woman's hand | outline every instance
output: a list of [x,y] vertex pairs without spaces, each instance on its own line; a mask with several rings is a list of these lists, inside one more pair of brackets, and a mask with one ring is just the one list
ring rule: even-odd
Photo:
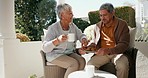
[[58,39],[60,43],[65,42],[68,38],[68,36],[64,34],[60,35],[57,39]]
[[82,43],[81,47],[82,45],[82,49],[84,47],[87,47],[89,41],[85,38],[83,38],[81,42]]
[[64,42],[68,39],[67,35],[63,34],[58,37],[54,39],[53,44],[57,46],[58,45],[63,42]]

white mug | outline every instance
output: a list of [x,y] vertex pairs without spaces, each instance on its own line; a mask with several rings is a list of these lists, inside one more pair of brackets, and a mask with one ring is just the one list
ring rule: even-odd
[[95,69],[96,68],[92,65],[87,65],[85,69],[85,71],[87,75],[88,78],[90,78],[94,77]]
[[73,33],[68,33],[68,42],[74,42],[75,40],[75,34]]

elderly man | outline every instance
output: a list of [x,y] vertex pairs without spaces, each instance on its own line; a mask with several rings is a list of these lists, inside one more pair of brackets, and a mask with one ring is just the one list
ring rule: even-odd
[[95,33],[95,39],[96,45],[98,50],[96,51],[94,56],[89,60],[88,64],[94,65],[97,69],[98,68],[103,65],[109,62],[113,62],[117,71],[116,73],[118,78],[128,78],[129,65],[128,58],[124,55],[123,54],[129,47],[130,38],[128,26],[126,22],[127,21],[125,21],[121,19],[116,17],[115,15],[115,11],[113,5],[109,3],[102,4],[99,10],[99,13],[101,21],[96,24]]

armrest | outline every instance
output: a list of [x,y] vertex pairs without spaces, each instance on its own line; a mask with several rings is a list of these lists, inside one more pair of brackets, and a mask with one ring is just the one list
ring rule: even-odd
[[137,49],[133,47],[131,49],[130,47],[127,51],[123,52],[125,53],[123,54],[127,56],[129,61],[130,67],[134,65],[135,67],[136,61],[136,60],[138,49]]

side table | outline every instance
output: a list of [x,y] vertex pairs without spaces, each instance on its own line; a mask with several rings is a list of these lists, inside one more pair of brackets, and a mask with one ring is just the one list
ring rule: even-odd
[[[99,70],[95,70],[94,77],[92,78],[117,78],[115,75],[105,71]],[[76,71],[70,74],[69,74],[68,78],[88,78],[87,75],[87,73],[83,70],[79,71]]]

